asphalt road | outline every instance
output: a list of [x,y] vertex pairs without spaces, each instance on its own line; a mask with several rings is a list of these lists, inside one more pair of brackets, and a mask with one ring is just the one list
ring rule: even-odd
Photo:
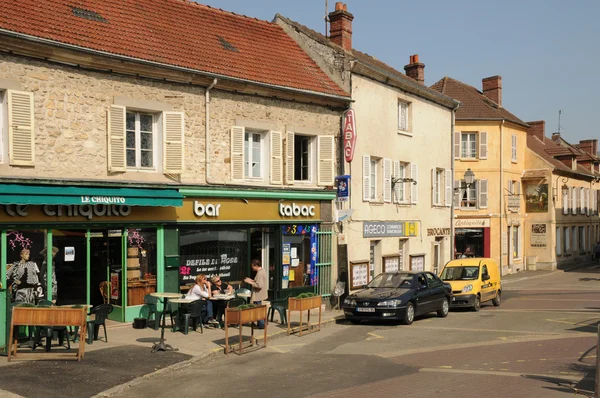
[[600,318],[600,267],[595,266],[528,279],[505,281],[502,306],[484,305],[479,313],[462,310],[453,311],[444,320],[433,315],[418,318],[412,326],[389,324],[368,324],[354,325],[344,322],[329,325],[319,332],[301,337],[291,336],[275,340],[266,348],[238,356],[218,357],[210,361],[150,377],[118,393],[121,397],[202,395],[215,398],[237,396],[250,397],[362,397],[366,395],[416,397],[563,397],[574,394],[570,388],[559,386],[558,382],[572,382],[575,387],[587,391],[594,391],[597,329]]

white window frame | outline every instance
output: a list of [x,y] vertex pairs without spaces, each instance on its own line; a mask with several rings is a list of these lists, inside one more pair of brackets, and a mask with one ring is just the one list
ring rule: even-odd
[[5,163],[8,158],[8,101],[7,97],[8,97],[6,90],[0,90],[0,164]]
[[[478,153],[478,145],[479,141],[477,132],[462,132],[461,135],[460,149],[461,159],[477,159]],[[464,140],[463,142],[463,137],[467,137],[466,143]]]
[[513,134],[511,137],[511,162],[513,163],[517,163],[517,135]]
[[[267,131],[254,130],[250,129],[245,129],[243,148],[244,156],[244,163],[243,167],[244,171],[244,179],[254,181],[264,181],[266,177],[266,168],[269,163],[269,156],[267,148]],[[253,160],[252,156],[252,150],[250,142],[254,143],[254,139],[256,135],[260,138],[260,153],[259,168],[260,174],[257,178],[251,174]],[[247,137],[253,138],[248,141]]]
[[398,130],[402,132],[409,132],[409,111],[410,103],[402,100],[398,100]]
[[432,193],[433,191],[432,200],[432,206],[441,206],[444,204],[445,192],[445,169],[435,168],[432,173]]
[[[317,155],[316,153],[317,149],[317,137],[313,135],[294,133],[294,183],[303,184],[313,184],[315,180],[315,176],[317,167],[316,163]],[[296,179],[296,174],[297,170],[296,163],[298,157],[297,155],[298,153],[296,147],[296,137],[301,137],[306,139],[309,141],[308,148],[308,179],[302,179],[300,180]]]
[[370,156],[370,173],[369,180],[370,184],[369,197],[369,201],[374,202],[379,202],[378,192],[379,193],[378,189],[379,169],[381,166],[382,159],[374,156]]
[[[409,198],[408,191],[409,191],[407,183],[401,181],[396,184],[398,188],[398,196],[396,199],[397,203],[404,204],[409,204]],[[399,163],[400,175],[398,176],[394,176],[394,178],[406,178],[406,171],[408,166],[409,168],[409,163],[404,162],[400,161]]]
[[[479,206],[477,183],[477,180],[472,183],[470,188],[467,188],[466,183],[463,178],[460,182],[460,191],[459,206],[461,210],[477,210]],[[466,201],[469,202],[475,201],[473,206],[463,206],[463,198],[465,194],[467,195]],[[474,198],[471,198],[470,193],[472,190],[474,193]]]
[[[125,163],[127,171],[155,171],[159,170],[160,155],[162,152],[162,148],[161,144],[162,140],[161,118],[164,117],[161,112],[157,112],[138,110],[127,108],[125,110],[127,120],[128,114],[135,114],[135,125],[134,129],[135,139],[135,166],[130,166],[128,163],[128,158],[127,153],[131,150],[127,145],[127,135],[130,130],[127,127],[127,121],[126,124],[125,130],[126,138],[126,154]],[[140,115],[147,115],[152,117],[152,167],[141,167],[141,138]]]

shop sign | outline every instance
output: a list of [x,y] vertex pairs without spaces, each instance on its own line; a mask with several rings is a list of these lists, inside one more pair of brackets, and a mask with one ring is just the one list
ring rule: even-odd
[[308,206],[304,205],[300,206],[295,203],[291,203],[290,205],[286,205],[282,203],[279,203],[279,212],[280,216],[285,217],[314,217],[316,213],[315,212],[315,206],[313,205]]
[[[127,205],[110,205],[100,204],[98,205],[44,205],[41,207],[42,211],[46,216],[53,217],[84,217],[90,220],[95,216],[100,217],[105,217],[117,216],[126,217],[131,214],[131,207]],[[29,214],[27,209],[28,205],[5,205],[5,210],[6,214],[12,217],[27,217]]]
[[520,209],[520,195],[509,195],[508,198],[508,208],[512,210],[517,211]]
[[546,224],[532,224],[531,243],[531,247],[545,248],[547,243]]
[[350,175],[345,175],[336,177],[337,195],[337,202],[347,202],[349,199],[349,191],[350,187],[349,183]]
[[186,258],[184,263],[179,267],[179,276],[180,284],[184,284],[189,282],[193,282],[198,274],[204,274],[210,277],[214,275],[229,279],[233,277],[237,277],[237,272],[232,275],[233,268],[237,270],[239,263],[239,257],[235,256],[232,257],[227,254],[222,254],[217,256],[209,256],[201,258]]
[[125,197],[103,196],[81,196],[81,203],[84,204],[121,204],[127,203]]
[[427,231],[427,236],[450,236],[451,232],[451,228],[428,228]]
[[490,227],[490,220],[488,219],[456,219],[454,223],[455,228],[486,228]]
[[363,238],[382,237],[414,237],[419,235],[419,222],[413,222],[394,221],[390,222],[363,222]]
[[194,201],[194,214],[199,217],[203,217],[205,215],[208,217],[217,217],[219,216],[221,204],[211,204],[211,203],[204,205],[198,201]]
[[344,123],[344,128],[343,132],[344,140],[344,153],[346,162],[350,163],[353,159],[356,143],[357,135],[355,117],[355,112],[352,108],[345,112]]

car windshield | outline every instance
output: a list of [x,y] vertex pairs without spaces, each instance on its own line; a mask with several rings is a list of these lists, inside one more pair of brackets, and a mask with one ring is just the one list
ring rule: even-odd
[[413,275],[406,273],[382,273],[373,279],[368,285],[369,288],[412,288],[412,283]]
[[441,275],[441,279],[445,281],[473,280],[478,279],[479,271],[479,266],[458,266],[456,267],[446,267],[443,271]]

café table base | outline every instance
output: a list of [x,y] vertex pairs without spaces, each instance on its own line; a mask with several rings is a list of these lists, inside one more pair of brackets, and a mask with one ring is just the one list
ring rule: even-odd
[[154,353],[160,351],[178,351],[178,349],[173,347],[165,342],[166,341],[160,341],[160,342],[153,345],[152,350],[151,352]]

